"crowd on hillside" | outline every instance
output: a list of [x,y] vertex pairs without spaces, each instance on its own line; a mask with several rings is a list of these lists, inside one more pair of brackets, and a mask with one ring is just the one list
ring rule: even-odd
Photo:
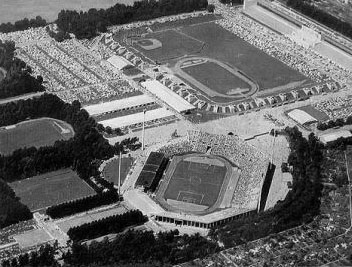
[[343,84],[350,83],[352,79],[352,73],[314,51],[310,49],[305,49],[292,41],[287,37],[283,35],[279,35],[271,30],[263,26],[242,14],[238,9],[229,9],[226,7],[218,6],[222,14],[225,15],[225,19],[217,21],[220,25],[229,30],[251,44],[283,62],[287,65],[299,71],[316,82],[323,82],[330,78]]
[[45,27],[41,27],[37,28],[31,28],[27,30],[22,31],[18,31],[7,33],[0,33],[0,39],[4,41],[6,40],[15,42],[17,47],[18,46],[29,45],[29,44],[38,42],[43,41],[47,41],[52,40],[49,35],[48,35],[46,30]]
[[347,98],[343,97],[337,97],[335,98],[327,99],[315,104],[314,106],[319,110],[327,114],[330,118],[334,120],[340,118],[346,118],[352,115],[352,98],[350,97]]
[[84,87],[76,88],[69,90],[56,92],[55,94],[65,101],[70,103],[75,100],[79,100],[83,105],[88,104],[94,104],[103,101],[110,101],[118,98],[127,97],[135,91],[135,90],[129,83],[124,80],[120,79],[121,80],[116,80],[112,82],[106,83],[102,83],[88,86]]

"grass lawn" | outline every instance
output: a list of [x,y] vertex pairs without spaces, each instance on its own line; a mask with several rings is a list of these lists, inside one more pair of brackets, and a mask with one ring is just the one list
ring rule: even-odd
[[74,136],[74,134],[71,127],[67,123],[60,121],[53,120],[48,118],[42,119],[25,121],[15,125],[0,128],[0,154],[10,154],[17,149],[27,147],[39,147],[49,145],[53,145],[55,141],[63,139],[66,140]]
[[223,94],[227,94],[231,89],[240,88],[250,88],[250,85],[241,79],[214,62],[207,62],[202,64],[190,66],[182,69],[185,72],[206,86],[219,93]]
[[153,60],[160,61],[165,60],[172,68],[179,59],[187,55],[192,56],[212,58],[237,68],[256,82],[259,86],[259,90],[264,90],[285,85],[297,81],[305,81],[310,82],[310,80],[302,74],[286,65],[280,61],[272,57],[230,32],[213,22],[182,27],[177,31],[170,30],[151,33],[143,38],[154,38],[162,42],[162,47],[154,50],[146,51],[136,45],[135,48],[145,55]]
[[81,179],[80,179],[76,173],[69,169],[64,169],[33,177],[27,179],[14,182],[9,184],[19,198],[21,202],[28,206],[31,211],[38,210],[57,204],[95,194],[95,191]]
[[276,59],[268,55],[215,23],[206,23],[182,28],[182,32],[206,43],[205,47],[200,54],[229,64],[236,67],[257,82],[260,90],[264,90],[270,88],[287,84],[294,81],[299,81],[307,79],[305,76]]
[[164,194],[164,198],[167,199],[189,202],[200,205],[211,206],[215,203],[217,199],[226,174],[226,166],[216,166],[198,162],[194,162],[182,160],[177,165],[174,171]]
[[[107,180],[114,183],[116,185],[118,185],[119,164],[119,162],[118,158],[117,158],[108,163],[104,168],[103,171],[103,177]],[[130,157],[123,157],[121,161],[121,183],[122,185],[134,161],[134,159]]]
[[143,38],[156,39],[162,43],[162,47],[151,50],[145,50],[138,45],[135,45],[135,48],[142,52],[148,57],[156,61],[165,63],[172,59],[181,57],[187,55],[194,54],[201,50],[203,45],[202,41],[194,39],[175,30],[166,30],[164,31],[156,32],[148,34]]

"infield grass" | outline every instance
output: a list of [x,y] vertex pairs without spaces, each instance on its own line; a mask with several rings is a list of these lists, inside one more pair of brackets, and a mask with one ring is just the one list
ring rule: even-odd
[[170,199],[187,202],[200,205],[211,206],[216,202],[226,173],[226,167],[217,166],[201,163],[186,161],[183,160],[178,163],[169,183],[164,195],[165,199]]

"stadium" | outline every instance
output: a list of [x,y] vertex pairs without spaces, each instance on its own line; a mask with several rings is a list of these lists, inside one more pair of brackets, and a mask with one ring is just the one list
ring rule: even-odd
[[198,131],[189,131],[187,139],[175,144],[163,146],[158,152],[151,152],[138,178],[135,187],[144,189],[152,201],[159,206],[152,215],[156,221],[205,228],[209,228],[228,221],[257,212],[260,208],[262,195],[262,187],[267,175],[269,164],[268,157],[253,147],[248,145],[237,137],[211,134]]

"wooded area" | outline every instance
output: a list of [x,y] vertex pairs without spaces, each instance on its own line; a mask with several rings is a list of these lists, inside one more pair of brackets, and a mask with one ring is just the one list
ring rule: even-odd
[[119,4],[107,9],[91,9],[87,12],[80,12],[67,10],[63,10],[58,14],[58,18],[56,22],[59,28],[64,32],[74,33],[78,39],[93,38],[99,34],[97,33],[106,32],[108,26],[125,24],[137,21],[142,21],[160,17],[206,9],[208,4],[207,0],[149,0],[142,0],[144,1],[134,2],[133,6]]
[[35,92],[45,91],[43,84],[43,78],[40,76],[36,77],[36,78],[32,76],[32,68],[23,61],[15,57],[15,43],[8,41],[2,42],[0,39],[0,66],[6,71],[6,75],[3,80],[0,80],[0,99],[7,98],[24,94]]

